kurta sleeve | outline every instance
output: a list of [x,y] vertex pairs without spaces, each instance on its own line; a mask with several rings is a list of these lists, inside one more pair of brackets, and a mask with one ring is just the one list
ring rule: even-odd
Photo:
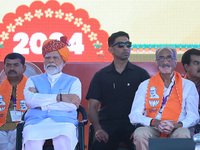
[[129,115],[130,122],[133,124],[135,124],[139,123],[145,126],[149,126],[150,124],[150,122],[152,118],[146,117],[145,114],[145,103],[147,88],[149,80],[148,78],[147,80],[146,80],[140,84],[137,91],[136,92],[132,106],[131,111]]
[[[24,93],[26,104],[31,108],[41,107],[42,110],[54,110],[69,111],[73,111],[77,109],[77,108],[74,104],[70,103],[62,102],[57,102],[57,98],[56,100],[57,94],[47,94],[35,93],[28,90],[30,86],[35,88],[35,86],[33,82],[29,77],[28,79],[25,86]],[[71,86],[69,95],[70,94],[75,94],[79,96],[80,99],[81,97],[81,83],[79,79],[77,77],[77,79]]]

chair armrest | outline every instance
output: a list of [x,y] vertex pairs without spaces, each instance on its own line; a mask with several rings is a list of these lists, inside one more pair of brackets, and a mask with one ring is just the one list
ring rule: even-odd
[[200,133],[200,124],[199,123],[195,125],[195,131],[194,132],[195,134]]
[[94,134],[94,129],[91,123],[90,122],[89,129],[89,135],[88,146],[88,150],[92,150],[93,137],[95,133]]
[[85,109],[81,104],[77,110],[78,114],[81,113],[82,115],[82,120],[78,122],[83,122],[85,126],[88,122],[88,115]]
[[80,105],[77,111],[78,113],[78,117],[80,112],[82,116],[82,119],[83,120],[79,121],[78,126],[78,133],[79,137],[78,138],[79,142],[78,146],[78,150],[84,150],[86,147],[84,140],[84,127],[88,122],[88,116],[86,111],[84,107]]
[[22,148],[22,133],[25,122],[23,121],[22,121],[18,123],[17,126],[16,140],[16,150],[21,150]]

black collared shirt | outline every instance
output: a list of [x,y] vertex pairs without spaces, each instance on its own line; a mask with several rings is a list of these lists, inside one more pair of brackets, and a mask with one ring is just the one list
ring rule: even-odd
[[125,69],[121,74],[117,72],[115,68],[114,63],[112,63],[108,66],[98,71],[94,76],[90,84],[90,86],[88,92],[86,96],[86,99],[95,99],[99,101],[100,101],[101,105],[99,112],[99,117],[100,121],[113,120],[117,120],[128,119],[128,116],[130,112],[135,93],[138,88],[139,84],[150,77],[146,70],[129,62],[128,62],[126,67]]

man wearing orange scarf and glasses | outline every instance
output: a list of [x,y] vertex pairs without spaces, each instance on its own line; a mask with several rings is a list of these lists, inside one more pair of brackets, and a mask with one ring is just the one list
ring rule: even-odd
[[[165,47],[157,50],[156,53],[156,65],[159,71],[156,75],[149,79],[141,83],[136,93],[132,106],[131,113],[129,114],[130,122],[133,124],[141,123],[143,126],[136,129],[132,135],[134,144],[136,145],[136,150],[148,150],[148,139],[151,138],[161,137],[182,138],[190,138],[191,136],[189,128],[197,124],[199,120],[198,106],[199,100],[199,96],[194,83],[186,79],[182,78],[180,74],[174,71],[177,61],[176,62],[177,54],[175,49]],[[151,94],[151,87],[156,88],[156,97]]]

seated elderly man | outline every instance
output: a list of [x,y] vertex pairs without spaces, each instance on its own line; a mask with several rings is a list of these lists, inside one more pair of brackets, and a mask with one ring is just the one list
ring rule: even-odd
[[[134,141],[137,150],[148,150],[148,139],[151,138],[160,137],[183,138],[191,138],[190,132],[188,128],[193,126],[198,123],[199,119],[198,107],[199,99],[198,93],[194,83],[186,79],[182,78],[180,74],[174,71],[177,61],[176,63],[177,54],[175,50],[170,48],[165,47],[157,50],[156,53],[156,65],[159,71],[156,75],[145,81],[141,83],[136,93],[132,106],[131,112],[129,115],[130,120],[133,125],[139,123],[144,126],[137,128],[133,134],[132,134]],[[158,98],[151,97],[151,87],[155,87]]]
[[52,139],[54,147],[54,150],[74,150],[78,140],[76,130],[76,125],[78,124],[77,115],[77,108],[79,107],[81,95],[81,84],[80,80],[76,77],[72,76],[62,73],[62,70],[69,56],[69,51],[67,47],[67,37],[61,37],[61,41],[55,40],[49,40],[45,41],[42,47],[42,53],[44,57],[44,69],[47,73],[30,77],[27,81],[24,91],[25,100],[30,109],[27,112],[25,116],[25,126],[23,132],[23,149],[28,150],[42,150],[43,145],[46,139]]

